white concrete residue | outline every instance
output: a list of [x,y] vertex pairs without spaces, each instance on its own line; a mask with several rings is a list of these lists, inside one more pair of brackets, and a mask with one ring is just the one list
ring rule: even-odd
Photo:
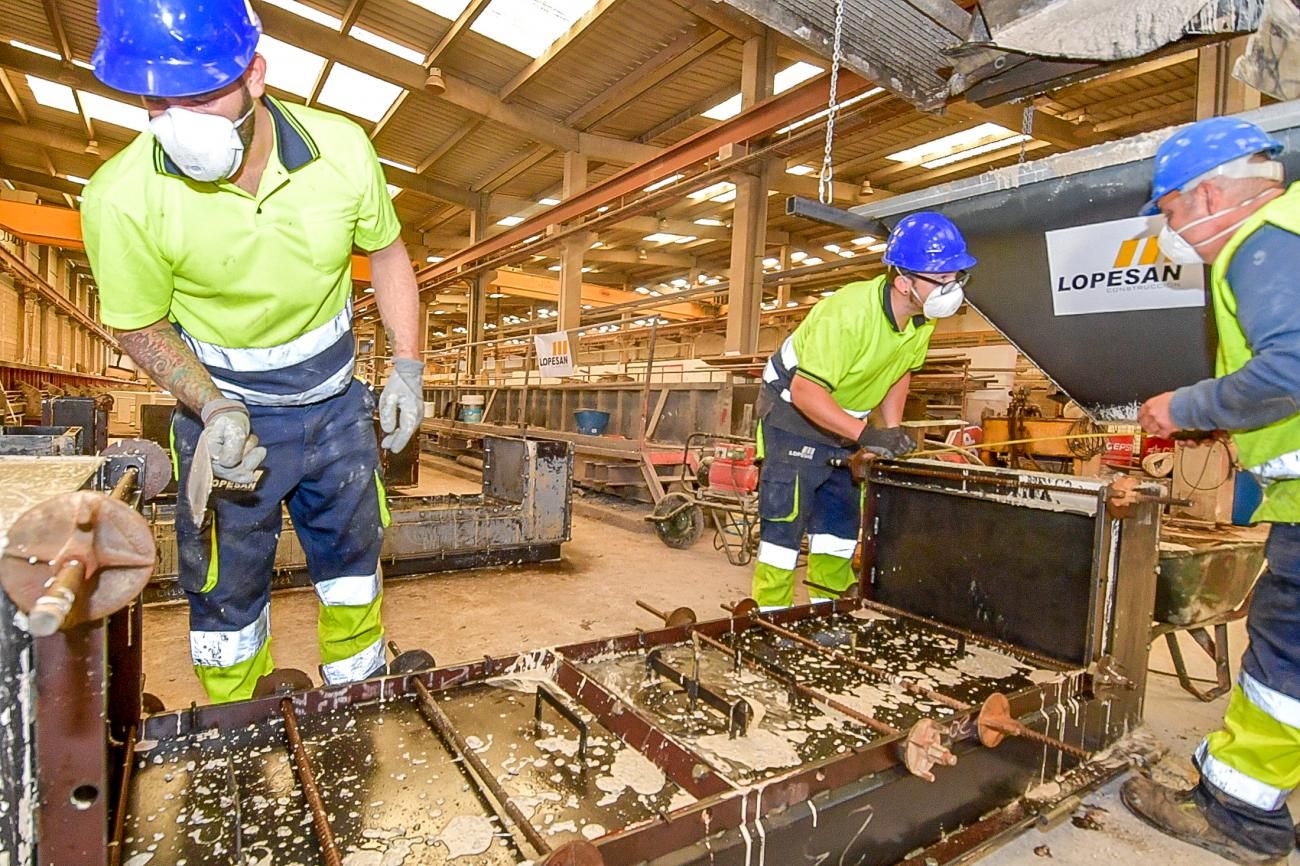
[[154,853],[143,852],[134,855],[125,861],[125,866],[144,866],[150,862],[154,857]]
[[668,812],[673,812],[697,802],[696,798],[688,792],[684,790],[679,789],[673,794],[668,807]]
[[637,794],[649,796],[660,792],[666,783],[666,777],[660,769],[638,752],[630,748],[623,748],[616,756],[610,768],[610,774],[597,778],[596,785],[600,790],[616,797],[629,787]]
[[1061,672],[1041,669],[1037,669],[1029,672],[1028,679],[1032,682],[1039,685],[1052,684],[1063,682],[1065,678],[1065,674]]
[[976,678],[1000,679],[1012,676],[1024,670],[1028,670],[1030,666],[1004,655],[992,651],[980,646],[967,645],[967,655],[957,662],[954,667],[960,672]]
[[536,694],[540,682],[552,682],[558,670],[560,658],[548,649],[540,649],[518,656],[502,675],[486,679],[486,684],[514,691],[529,694]]
[[695,743],[701,751],[723,759],[737,765],[747,767],[757,771],[795,766],[801,763],[801,759],[791,740],[786,736],[751,726],[748,733],[742,737],[731,738],[725,733],[702,737]]
[[887,621],[893,621],[893,618],[885,614],[870,608],[860,608],[848,612],[848,616],[861,620],[868,621],[876,621],[880,620]]
[[436,838],[448,848],[448,860],[464,856],[477,856],[487,851],[491,845],[494,837],[494,831],[492,823],[484,817],[475,815],[458,815],[451,820]]
[[534,741],[535,746],[544,751],[561,754],[566,757],[572,757],[577,754],[580,744],[579,739],[560,736],[555,736]]
[[584,838],[589,841],[593,841],[605,835],[606,831],[602,825],[594,823],[590,823],[582,827],[581,833]]

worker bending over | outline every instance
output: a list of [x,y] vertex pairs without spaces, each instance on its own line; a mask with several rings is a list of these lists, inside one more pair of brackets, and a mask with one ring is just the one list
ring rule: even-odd
[[179,497],[176,519],[182,585],[190,605],[190,652],[195,671],[213,702],[249,698],[259,678],[271,671],[270,584],[284,502],[288,505],[320,602],[318,633],[322,677],[330,684],[361,679],[385,669],[379,558],[386,512],[373,425],[374,399],[354,374],[351,255],[354,245],[369,253],[378,308],[394,339],[395,367],[379,400],[385,447],[401,450],[421,418],[423,364],[418,351],[417,287],[380,164],[364,131],[340,116],[275,100],[265,93],[266,62],[255,52],[261,25],[247,0],[100,0],[94,74],[109,87],[144,98],[150,128],[97,171],[85,188],[81,222],[106,324],[118,329],[122,347],[155,382],[178,399],[171,435],[180,491],[186,491],[197,450],[210,454],[212,474],[229,482],[258,482],[252,493],[217,492],[197,527],[185,496]]
[[1193,430],[1230,430],[1240,463],[1264,486],[1264,499],[1252,520],[1272,523],[1266,549],[1268,565],[1255,588],[1247,619],[1249,642],[1221,729],[1208,735],[1193,757],[1201,777],[1192,791],[1175,791],[1141,776],[1127,782],[1122,791],[1124,802],[1138,815],[1166,833],[1241,863],[1282,863],[1295,847],[1295,829],[1285,801],[1300,781],[1300,281],[1300,184],[1284,188],[1282,165],[1275,160],[1283,146],[1252,123],[1224,117],[1205,120],[1177,132],[1157,150],[1152,195],[1143,213],[1163,212],[1168,222],[1159,239],[1162,252],[1177,264],[1212,263],[1210,291],[1218,334],[1217,377],[1153,397],[1141,407],[1140,420],[1145,431],[1162,437]]
[[[898,457],[913,449],[914,441],[900,426],[912,371],[923,365],[935,319],[953,315],[963,303],[967,270],[975,264],[957,227],[938,213],[917,213],[904,218],[890,234],[883,258],[888,272],[874,280],[851,283],[818,303],[766,365],[759,404],[760,508],[760,543],[751,595],[764,610],[792,605],[795,569],[804,533],[809,535],[808,577],[816,586],[808,591],[815,601],[846,590],[853,584],[852,558],[859,536],[861,496],[847,469],[832,468],[827,461],[847,458],[859,447],[884,457]],[[883,427],[868,426],[867,415],[878,410]]]

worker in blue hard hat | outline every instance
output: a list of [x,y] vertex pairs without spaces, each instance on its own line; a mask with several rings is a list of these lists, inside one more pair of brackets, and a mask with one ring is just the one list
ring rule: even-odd
[[[817,304],[766,364],[759,403],[760,541],[751,595],[762,608],[773,609],[792,605],[795,570],[803,538],[807,533],[809,594],[816,601],[836,597],[854,585],[852,558],[859,536],[861,498],[849,472],[829,465],[846,459],[859,449],[893,459],[914,449],[914,440],[900,427],[912,372],[923,364],[936,320],[955,314],[963,302],[967,272],[975,263],[957,226],[939,213],[916,213],[903,218],[889,235],[883,257],[888,272],[872,280],[850,283]],[[873,413],[880,424],[867,423]]]
[[[394,368],[378,401],[385,447],[399,451],[417,429],[423,410],[416,281],[381,167],[364,130],[341,116],[276,100],[266,93],[266,60],[256,52],[261,25],[247,0],[99,0],[100,37],[91,65],[104,84],[144,99],[150,127],[97,171],[85,187],[81,226],[100,295],[102,320],[117,330],[123,348],[155,382],[178,398],[171,432],[180,491],[176,520],[180,583],[190,603],[190,655],[195,671],[213,702],[247,698],[273,666],[270,641],[270,583],[285,504],[294,522],[320,602],[318,634],[322,677],[332,683],[360,679],[385,669],[379,558],[386,512],[372,419],[375,401],[354,371],[351,255],[354,245],[369,255],[375,298],[394,347]],[[212,477],[254,486],[251,492],[211,492]]]
[[1183,431],[1228,431],[1236,447],[1238,461],[1260,481],[1266,495],[1252,520],[1272,523],[1266,550],[1269,565],[1256,584],[1247,620],[1249,642],[1221,729],[1208,735],[1195,754],[1200,780],[1192,791],[1177,791],[1140,776],[1127,782],[1121,793],[1131,810],[1163,831],[1240,863],[1282,863],[1296,846],[1294,826],[1285,801],[1300,782],[1300,281],[1300,184],[1284,188],[1279,143],[1254,124],[1222,116],[1202,121],[1175,133],[1157,149],[1152,195],[1143,213],[1163,212],[1167,222],[1158,242],[1164,254],[1176,263],[1211,265],[1211,298],[1218,332],[1217,377],[1150,398],[1140,409],[1140,420],[1147,433],[1172,437]]

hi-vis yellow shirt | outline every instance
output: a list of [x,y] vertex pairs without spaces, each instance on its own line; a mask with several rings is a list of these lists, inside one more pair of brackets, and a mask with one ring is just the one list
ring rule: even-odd
[[145,132],[97,171],[85,188],[82,212],[83,234],[101,299],[101,319],[110,326],[132,331],[167,317],[200,341],[233,348],[256,348],[282,345],[342,315],[352,296],[351,257],[353,245],[367,252],[385,248],[400,236],[400,227],[379,162],[364,130],[342,116],[297,105],[286,105],[269,96],[265,98],[276,142],[255,196],[227,181],[201,182],[184,177],[150,133]]

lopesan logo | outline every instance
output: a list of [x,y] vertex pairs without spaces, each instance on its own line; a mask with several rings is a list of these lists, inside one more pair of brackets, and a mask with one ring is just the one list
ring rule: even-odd
[[1121,241],[1112,265],[1109,269],[1057,276],[1057,292],[1079,291],[1098,288],[1129,290],[1140,287],[1163,285],[1177,282],[1182,276],[1182,266],[1173,264],[1160,252],[1156,235]]
[[569,356],[569,342],[567,338],[556,340],[550,344],[550,354],[539,357],[538,361],[540,370],[551,366],[568,366],[571,362]]

